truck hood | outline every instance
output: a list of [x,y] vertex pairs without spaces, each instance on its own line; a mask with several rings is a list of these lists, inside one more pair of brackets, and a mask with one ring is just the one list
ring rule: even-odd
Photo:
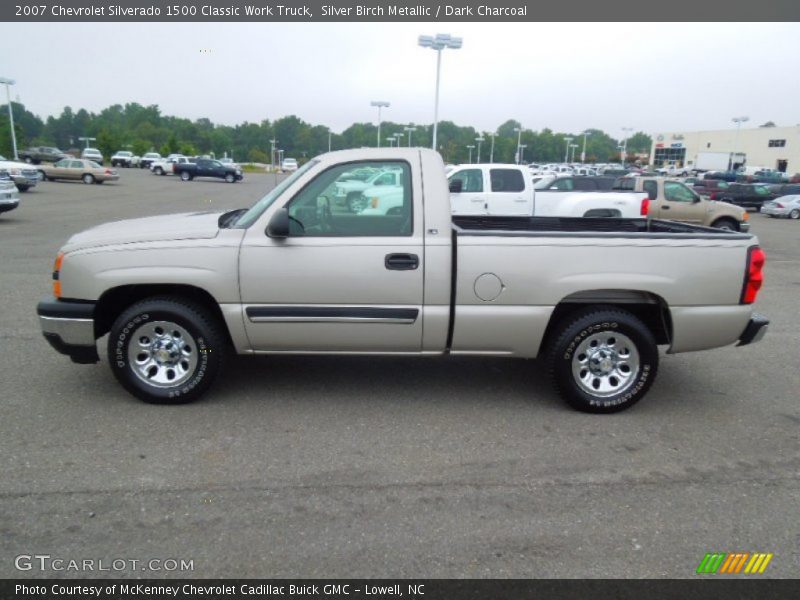
[[64,248],[65,252],[100,246],[132,243],[195,239],[210,239],[216,237],[219,231],[218,220],[223,211],[198,212],[175,214],[117,221],[100,225],[71,236]]

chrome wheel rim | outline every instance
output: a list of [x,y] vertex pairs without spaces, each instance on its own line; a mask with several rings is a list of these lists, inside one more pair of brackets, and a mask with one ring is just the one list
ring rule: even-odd
[[354,198],[350,200],[350,210],[354,213],[358,213],[365,209],[366,205],[366,200],[360,197],[358,198]]
[[193,374],[198,363],[198,351],[195,339],[182,327],[169,321],[156,321],[145,324],[138,329],[128,343],[128,355],[133,371],[138,378],[149,385],[162,388],[179,386],[188,380]]
[[633,385],[639,371],[640,357],[637,348],[629,337],[618,332],[606,331],[590,335],[577,347],[572,360],[572,370],[575,381],[581,390],[593,396],[603,398],[613,396],[625,391]]

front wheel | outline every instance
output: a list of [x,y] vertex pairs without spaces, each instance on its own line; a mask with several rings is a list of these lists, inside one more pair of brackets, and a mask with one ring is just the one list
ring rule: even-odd
[[573,313],[558,325],[553,335],[547,356],[548,368],[559,394],[576,410],[593,413],[614,413],[628,408],[643,398],[656,376],[658,365],[658,349],[652,333],[640,320],[629,312],[612,308],[604,309],[593,308]]
[[157,167],[154,169],[154,173],[157,175],[164,175],[164,172],[162,168],[161,167]]
[[228,183],[235,183],[236,179],[234,175],[232,174],[227,174],[225,177],[225,181]]
[[201,305],[180,298],[160,297],[144,300],[130,307],[119,316],[112,326],[108,341],[108,358],[114,376],[128,392],[145,402],[159,404],[177,404],[190,402],[198,398],[210,387],[221,370],[226,355],[226,341],[219,324],[213,315]]
[[732,220],[723,218],[724,219],[719,219],[713,223],[712,227],[723,230],[736,232],[738,229],[737,223]]
[[192,177],[190,173],[186,171],[182,171],[184,172],[181,172],[180,179],[185,182],[189,181],[193,178]]

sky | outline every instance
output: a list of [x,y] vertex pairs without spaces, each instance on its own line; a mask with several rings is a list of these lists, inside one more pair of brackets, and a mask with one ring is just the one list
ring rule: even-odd
[[164,114],[232,125],[294,114],[307,122],[340,132],[354,122],[377,122],[377,110],[369,105],[372,100],[388,100],[392,105],[383,111],[384,119],[400,123],[432,123],[437,53],[417,45],[418,34],[449,33],[463,38],[463,48],[442,53],[439,118],[490,132],[508,119],[517,119],[526,129],[576,132],[595,127],[620,138],[624,127],[646,132],[731,128],[731,117],[749,115],[751,127],[770,120],[781,126],[800,125],[800,24],[796,23],[410,23],[133,23],[0,23],[0,76],[16,79],[11,95],[40,117],[59,114],[65,106],[96,112],[114,103],[158,104]]

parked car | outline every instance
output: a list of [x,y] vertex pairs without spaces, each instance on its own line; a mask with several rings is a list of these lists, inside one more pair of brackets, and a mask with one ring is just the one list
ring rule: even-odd
[[[575,409],[607,414],[628,408],[644,397],[656,378],[662,344],[670,354],[758,342],[766,333],[769,321],[752,310],[763,281],[764,254],[754,236],[676,223],[641,219],[453,218],[441,155],[427,148],[341,150],[311,160],[250,208],[223,212],[202,211],[113,222],[74,235],[58,253],[53,273],[53,295],[36,306],[42,332],[53,348],[78,363],[98,363],[97,340],[107,334],[107,363],[124,389],[148,403],[171,404],[190,402],[206,393],[222,370],[227,354],[309,353],[387,355],[544,357],[559,394]],[[401,183],[406,198],[399,215],[363,215],[323,210],[336,177],[355,166],[388,163],[405,171]]]
[[67,154],[55,147],[48,147],[41,146],[37,147],[32,147],[18,152],[19,159],[30,164],[39,164],[43,162],[56,162],[68,156]]
[[754,173],[752,177],[752,181],[758,183],[763,183],[778,184],[788,182],[789,178],[782,172],[773,170],[762,170]]
[[218,159],[220,163],[226,166],[232,167],[236,168],[241,166],[230,157],[224,157],[219,159]]
[[733,231],[745,232],[749,230],[749,217],[746,210],[730,204],[705,199],[682,182],[662,177],[640,177],[632,179],[623,177],[618,179],[613,188],[647,192],[650,200],[649,210],[647,214],[649,219],[665,219]]
[[789,183],[787,184],[773,184],[767,186],[771,194],[776,198],[781,196],[794,195],[800,194],[800,183]]
[[132,152],[128,151],[117,151],[111,158],[111,163],[112,167],[126,167],[126,168],[134,166],[134,156]]
[[155,152],[147,152],[140,158],[139,165],[140,168],[147,168],[149,169],[152,163],[157,160],[160,160],[162,157],[159,153]]
[[796,220],[800,218],[800,195],[788,195],[779,197],[774,200],[764,202],[760,210],[761,214],[765,214],[771,217],[785,217]]
[[201,158],[193,162],[178,162],[173,165],[173,172],[180,177],[182,181],[190,181],[198,177],[223,179],[229,183],[234,183],[243,179],[242,170],[237,167],[233,167],[222,165],[218,160]]
[[720,180],[732,183],[737,181],[737,178],[741,175],[735,171],[710,171],[705,173],[704,180]]
[[298,170],[298,163],[296,159],[292,158],[287,158],[282,161],[281,167],[281,171],[288,172],[292,172]]
[[39,180],[39,172],[29,164],[8,160],[0,154],[0,174],[5,173],[14,183],[20,192],[24,192],[33,187],[35,187]]
[[52,181],[59,180],[80,180],[86,184],[90,184],[94,183],[101,184],[107,181],[115,181],[119,179],[118,171],[104,167],[93,161],[81,159],[67,158],[57,162],[53,165],[44,165],[40,166],[40,170],[43,174],[43,179]]
[[775,195],[771,193],[768,187],[764,184],[733,183],[726,189],[717,194],[718,200],[746,208],[751,208],[759,210],[765,201],[774,199]]
[[732,185],[726,181],[714,179],[701,179],[696,181],[693,185],[694,190],[699,194],[707,196],[712,200],[717,199],[717,195]]
[[94,148],[87,147],[82,150],[81,155],[81,159],[93,161],[97,163],[102,166],[103,164],[103,158],[102,154],[98,149]]
[[20,200],[17,187],[12,179],[5,175],[0,174],[0,213],[7,212],[15,209],[19,206]]

